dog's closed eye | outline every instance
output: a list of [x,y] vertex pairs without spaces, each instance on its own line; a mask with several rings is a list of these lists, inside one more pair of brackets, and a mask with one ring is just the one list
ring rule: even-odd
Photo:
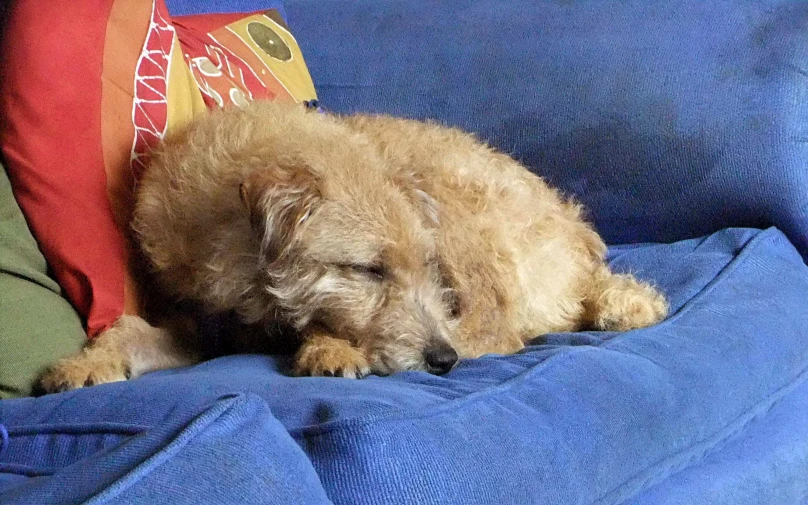
[[386,269],[383,265],[373,264],[343,264],[339,267],[368,277],[376,281],[381,281],[387,278],[388,273]]

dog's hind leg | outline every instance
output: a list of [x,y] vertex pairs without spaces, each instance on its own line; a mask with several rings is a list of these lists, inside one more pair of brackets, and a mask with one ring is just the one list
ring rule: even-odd
[[609,331],[623,331],[650,326],[659,322],[665,318],[668,312],[668,304],[664,296],[650,284],[638,280],[630,274],[617,274],[610,271],[606,265],[598,265],[593,285],[584,302],[585,308],[585,321],[587,326],[593,329]]
[[40,376],[34,391],[45,393],[60,392],[92,385],[127,380],[151,371],[185,366],[199,362],[200,354],[189,339],[183,339],[184,333],[179,326],[170,329],[154,327],[138,316],[120,316],[114,325],[89,342],[85,348],[77,354],[63,358],[48,368]]

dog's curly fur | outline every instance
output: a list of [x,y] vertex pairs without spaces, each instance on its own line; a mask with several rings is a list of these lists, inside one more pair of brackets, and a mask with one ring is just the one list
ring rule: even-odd
[[[161,143],[139,186],[133,228],[160,287],[170,298],[197,301],[210,313],[236,312],[244,325],[262,328],[287,327],[302,343],[296,358],[297,374],[356,376],[413,369],[444,373],[458,358],[519,351],[527,340],[545,333],[585,328],[622,331],[654,324],[666,316],[667,303],[659,291],[627,274],[612,274],[604,263],[605,245],[583,216],[581,208],[507,156],[492,149],[462,131],[433,124],[382,116],[340,116],[312,113],[292,104],[266,102],[208,115]],[[170,342],[169,332],[127,319],[96,339],[82,355],[59,362],[42,377],[45,390],[59,390],[123,378],[153,369],[187,364],[198,359],[186,347]],[[126,327],[137,327],[137,344],[119,344]],[[265,338],[289,338],[268,331]],[[88,359],[93,350],[104,359]]]

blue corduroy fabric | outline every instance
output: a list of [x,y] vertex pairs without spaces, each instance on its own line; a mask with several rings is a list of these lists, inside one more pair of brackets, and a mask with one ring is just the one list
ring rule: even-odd
[[[670,297],[673,315],[659,326],[621,334],[591,332],[551,335],[515,356],[491,356],[464,361],[444,378],[413,372],[361,380],[288,377],[288,358],[233,355],[187,369],[155,373],[137,380],[40,398],[0,402],[0,420],[10,431],[10,443],[0,459],[0,503],[34,503],[37,497],[99,496],[111,503],[145,503],[144,497],[188,495],[202,503],[285,503],[390,504],[505,503],[657,504],[664,503],[762,505],[801,504],[807,495],[808,458],[805,438],[808,391],[808,267],[780,231],[736,229],[681,243],[614,247],[610,252],[612,267],[655,281]],[[199,441],[186,448],[179,440]]]
[[[158,420],[147,415],[132,415],[121,421],[85,422],[80,418],[100,412],[92,409],[100,403],[90,399],[79,404],[71,401],[63,423],[48,415],[38,417],[46,422],[26,422],[11,428],[9,450],[3,455],[0,468],[0,503],[11,505],[65,504],[70,503],[138,505],[163,503],[196,505],[213,503],[313,505],[330,503],[309,461],[280,424],[272,417],[265,402],[254,395],[234,394],[184,404],[171,395],[171,386],[167,384],[162,395],[135,406],[141,413],[149,411],[151,402],[159,401],[169,409],[161,409],[166,418]],[[126,397],[116,395],[102,403],[127,402]],[[86,416],[77,416],[71,409],[84,411]]]
[[808,497],[808,422],[804,421],[808,410],[808,384],[803,383],[776,403],[764,418],[751,421],[738,436],[728,441],[723,447],[711,452],[685,469],[672,475],[639,495],[627,501],[623,505],[703,505],[774,504],[796,504],[803,505]]
[[201,14],[230,13],[244,13],[264,11],[270,9],[275,9],[279,11],[281,15],[285,15],[283,0],[169,0],[164,0],[169,12],[173,16],[181,16]]
[[287,16],[304,52],[323,106],[337,112],[370,111],[434,119],[476,132],[584,202],[598,228],[609,243],[678,240],[707,234],[729,226],[780,227],[804,254],[808,253],[808,2],[801,0],[668,0],[656,1],[466,0],[350,1],[286,0]]

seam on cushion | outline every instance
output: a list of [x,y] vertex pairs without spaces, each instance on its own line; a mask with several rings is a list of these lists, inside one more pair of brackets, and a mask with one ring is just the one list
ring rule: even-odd
[[[399,416],[371,416],[363,418],[338,420],[319,425],[301,427],[291,430],[290,434],[307,438],[321,435],[346,427],[354,427],[384,421],[390,421],[406,419],[420,419],[441,414],[447,410],[454,410],[488,397],[493,394],[502,393],[520,385],[538,375],[542,375],[567,361],[571,357],[583,352],[594,352],[608,344],[611,340],[598,346],[577,346],[549,357],[510,379],[494,387],[478,391],[458,399],[450,400],[435,408],[424,409],[414,414]],[[656,327],[664,325],[675,318],[677,319],[690,310],[701,299],[721,284],[736,269],[744,263],[760,243],[770,240],[778,233],[773,227],[760,233],[747,243],[738,255],[718,273],[717,277],[695,295],[675,314],[668,319],[660,323]],[[630,331],[613,340],[634,333]],[[633,331],[648,331],[645,329]]]
[[[749,241],[745,245],[737,256],[720,270],[717,276],[694,295],[676,312],[654,327],[662,327],[670,325],[692,309],[694,305],[698,303],[715,289],[735,270],[744,264],[751,253],[759,247],[761,243],[768,242],[778,236],[782,236],[782,232],[773,227],[762,231]],[[644,330],[642,329],[622,333],[621,336]],[[604,344],[606,344],[615,339],[611,339]]]
[[[89,423],[87,424],[47,424],[25,425],[8,429],[6,442],[16,437],[21,437],[45,435],[119,435],[136,436],[148,430],[148,426],[119,423]],[[52,475],[62,467],[39,467],[18,463],[12,463],[0,462],[0,472],[16,474],[31,477]],[[4,450],[0,450],[1,457]]]
[[19,475],[30,477],[50,476],[55,473],[59,469],[50,467],[37,468],[32,466],[15,463],[0,463],[0,473]]
[[742,413],[732,421],[710,435],[648,466],[593,501],[592,505],[608,503],[628,487],[636,487],[632,495],[624,497],[621,502],[645,490],[651,485],[662,481],[658,477],[669,476],[674,472],[678,472],[702,460],[717,451],[758,419],[764,416],[780,401],[788,394],[808,379],[808,368],[805,368],[790,382],[768,395],[764,399]]
[[[129,470],[123,475],[86,501],[86,505],[105,503],[121,494],[141,480],[144,476],[143,471],[149,474],[174,456],[177,452],[182,450],[193,440],[201,434],[205,433],[205,429],[240,405],[252,401],[259,401],[265,405],[265,401],[257,395],[249,394],[235,394],[222,397],[207,409],[199,413],[188,422],[182,425],[171,437],[169,443],[163,446],[156,452]],[[202,428],[198,430],[194,428]]]
[[10,436],[45,435],[62,435],[105,434],[136,435],[149,429],[149,426],[123,423],[88,423],[84,424],[38,424],[17,426],[9,429]]

